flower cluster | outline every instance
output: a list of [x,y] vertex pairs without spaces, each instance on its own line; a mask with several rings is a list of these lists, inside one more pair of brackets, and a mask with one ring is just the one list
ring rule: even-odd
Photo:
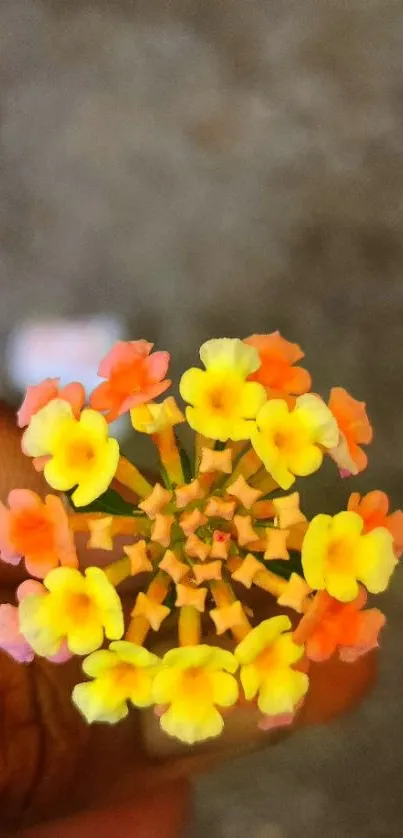
[[[153,707],[163,731],[189,744],[220,734],[226,714],[240,702],[252,703],[262,728],[291,724],[309,688],[309,665],[337,654],[350,663],[378,644],[378,636],[386,618],[377,608],[366,608],[367,594],[384,592],[403,548],[403,511],[389,512],[388,498],[381,491],[351,495],[347,509],[332,516],[319,513],[309,522],[301,510],[294,482],[317,471],[326,457],[333,459],[343,477],[363,471],[368,461],[362,446],[371,442],[372,431],[364,405],[339,386],[332,390],[327,404],[312,391],[310,374],[299,366],[303,351],[276,333],[246,339],[211,339],[199,349],[202,366],[186,370],[180,382],[180,394],[186,405],[185,414],[172,396],[160,398],[171,384],[166,377],[170,356],[144,340],[117,343],[100,365],[99,374],[104,380],[87,399],[82,385],[74,382],[62,389],[55,378],[29,388],[18,414],[23,450],[56,493],[42,498],[23,488],[12,490],[7,505],[0,505],[0,553],[3,561],[15,564],[23,561],[29,577],[18,588],[16,605],[0,605],[0,646],[17,660],[29,664],[37,654],[59,664],[73,655],[83,656],[84,680],[74,688],[72,699],[88,722],[118,722],[134,707]],[[160,457],[160,477],[153,484],[120,452],[118,442],[109,435],[111,422],[128,412],[135,432],[151,436]],[[80,569],[75,544],[76,533],[86,533],[88,549],[113,551],[117,535],[123,551],[105,566]],[[176,428],[186,421],[196,435],[193,454],[185,451]],[[128,619],[124,615],[119,586],[131,577],[135,582]],[[256,588],[265,596],[262,622],[252,610]]]

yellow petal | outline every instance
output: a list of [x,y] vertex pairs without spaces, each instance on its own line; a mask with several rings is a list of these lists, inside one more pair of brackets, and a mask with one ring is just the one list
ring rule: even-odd
[[232,705],[237,701],[239,689],[236,680],[231,674],[223,672],[215,672],[210,675],[213,692],[213,702],[218,705],[227,707]]
[[184,712],[180,704],[178,708],[174,703],[168,711],[161,716],[160,723],[162,730],[169,735],[174,737],[190,745],[194,743],[218,736],[222,731],[224,724],[222,717],[213,705],[205,707],[195,710],[191,713]]
[[277,715],[285,713],[293,713],[298,703],[307,692],[309,685],[308,675],[294,670],[290,669],[273,670],[271,677],[266,679],[260,690],[258,700],[258,707],[264,714],[271,715]]
[[252,662],[241,667],[240,676],[241,683],[247,700],[250,701],[255,697],[259,689],[261,680],[258,669]]
[[117,703],[112,701],[108,689],[108,685],[98,681],[94,681],[90,683],[80,683],[75,686],[72,695],[72,700],[90,724],[96,721],[104,722],[113,724],[117,722],[128,715],[127,703],[121,701]]
[[234,653],[237,660],[242,664],[247,664],[252,662],[262,650],[266,648],[284,632],[291,628],[291,621],[287,616],[281,615],[266,620],[250,631],[248,635],[239,643]]
[[295,414],[303,420],[305,425],[314,432],[313,441],[327,448],[333,448],[338,445],[339,437],[339,429],[336,421],[333,415],[325,403],[318,396],[309,393],[298,397],[296,401]]
[[124,631],[124,624],[122,606],[121,601],[115,589],[108,579],[106,575],[100,568],[94,567],[88,567],[85,572],[88,592],[96,604],[101,615],[106,637],[112,640],[116,640],[120,639]]
[[382,527],[378,527],[362,537],[360,541],[359,556],[356,566],[357,576],[372,594],[380,593],[386,590],[393,571],[397,563],[393,545],[393,537],[389,531]]
[[191,368],[182,375],[179,386],[180,394],[183,400],[191,404],[197,404],[204,393],[207,381],[205,372],[197,368]]
[[322,590],[325,586],[325,564],[327,556],[328,546],[331,529],[332,519],[330,515],[321,514],[314,517],[309,525],[303,541],[301,556],[303,570],[305,578],[309,586],[314,590]]
[[358,596],[359,588],[357,581],[353,573],[347,574],[332,570],[327,572],[325,579],[325,586],[330,595],[342,602],[351,602]]
[[152,686],[152,693],[153,701],[157,704],[162,704],[162,705],[171,703],[172,699],[175,694],[181,675],[181,670],[173,668],[165,668],[156,673]]
[[115,653],[121,661],[128,662],[139,668],[147,668],[159,666],[162,660],[156,655],[150,652],[142,646],[123,640],[119,640],[111,643],[109,649]]
[[292,473],[300,477],[304,477],[314,473],[321,467],[323,460],[323,453],[317,445],[306,445],[295,451],[290,452],[288,456],[288,466]]
[[240,403],[239,408],[242,416],[247,419],[254,419],[267,400],[266,392],[263,386],[257,382],[245,382],[240,389],[239,398],[240,396]]
[[94,652],[84,659],[82,666],[84,673],[90,677],[96,678],[107,672],[118,664],[119,660],[118,656],[111,651],[107,650],[100,650],[95,652]]
[[[102,456],[97,467],[92,469],[87,480],[83,480],[75,491],[73,492],[72,499],[75,506],[79,507],[88,505],[106,491],[115,475],[119,460],[119,445],[117,440],[111,438],[103,446]],[[46,469],[53,463],[52,459],[45,467],[45,476],[48,480]]]
[[87,408],[82,411],[79,421],[80,427],[88,433],[94,441],[96,440],[105,441],[108,437],[109,426],[104,416],[100,413],[90,408]]
[[56,429],[60,426],[60,422],[64,420],[73,420],[73,413],[70,404],[62,399],[57,399],[52,400],[31,418],[29,425],[24,434],[22,443],[24,452],[28,455],[34,457],[39,457],[51,453],[53,436]]
[[93,620],[87,620],[75,625],[73,629],[69,633],[67,637],[67,644],[70,651],[76,655],[86,655],[98,649],[102,645],[104,638],[103,630],[101,624]]
[[204,343],[200,349],[200,358],[207,370],[214,369],[227,369],[236,372],[244,378],[257,370],[261,365],[259,354],[255,348],[243,343],[240,339],[222,338],[217,339],[212,339]]
[[293,638],[291,633],[286,633],[279,637],[275,642],[274,646],[276,655],[285,666],[291,665],[300,660],[304,652],[304,647],[293,642]]

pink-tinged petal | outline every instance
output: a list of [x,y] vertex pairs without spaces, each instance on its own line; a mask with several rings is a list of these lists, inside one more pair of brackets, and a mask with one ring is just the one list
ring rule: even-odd
[[170,361],[170,353],[166,351],[157,351],[149,356],[147,363],[147,369],[151,379],[159,382],[166,376]]
[[34,491],[26,489],[12,489],[8,496],[8,504],[11,510],[14,512],[27,509],[40,508],[42,504],[40,497]]
[[18,426],[22,428],[29,424],[31,418],[36,413],[52,399],[56,397],[58,393],[59,378],[47,378],[38,385],[28,387],[24,400],[17,414],[17,418]]
[[149,342],[144,339],[140,339],[138,340],[130,342],[131,346],[136,352],[138,356],[142,358],[146,358],[151,352],[153,348],[154,344]]
[[0,605],[0,647],[20,663],[27,663],[32,661],[34,657],[34,651],[25,639],[20,632],[19,623],[18,608],[8,604]]
[[47,590],[43,584],[35,580],[31,579],[27,579],[19,585],[16,591],[17,600],[20,602],[27,596],[34,595],[47,595]]
[[72,658],[73,656],[68,647],[66,640],[63,640],[60,647],[59,651],[54,655],[47,658],[50,662],[56,664],[61,664]]
[[103,378],[109,378],[115,369],[120,366],[130,364],[139,359],[147,357],[151,351],[153,344],[143,340],[137,341],[118,341],[101,361],[98,370],[98,375]]
[[51,570],[59,565],[54,556],[50,557],[42,556],[39,560],[36,556],[33,560],[26,556],[25,559],[25,566],[27,571],[30,575],[39,579],[44,579]]
[[354,662],[360,657],[379,645],[378,637],[379,633],[386,623],[385,615],[378,609],[374,608],[361,613],[360,616],[358,635],[354,646],[345,646],[340,648],[339,653],[340,659],[345,662]]
[[44,455],[44,456],[33,458],[32,463],[36,471],[39,473],[43,471],[46,464],[51,458],[51,456],[49,455]]
[[59,394],[59,398],[63,399],[71,405],[74,417],[78,419],[85,403],[85,390],[82,384],[78,382],[72,382],[60,390]]
[[9,511],[5,505],[0,502],[0,558],[6,562],[13,565],[17,565],[21,559],[21,555],[16,552],[10,539],[9,526]]
[[288,726],[292,723],[295,717],[294,713],[286,713],[273,716],[263,715],[258,722],[258,726],[260,730],[266,731],[274,729],[281,727]]

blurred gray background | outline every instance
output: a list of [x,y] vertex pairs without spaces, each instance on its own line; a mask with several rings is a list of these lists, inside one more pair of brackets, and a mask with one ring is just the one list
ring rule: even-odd
[[[0,7],[1,66],[0,249],[1,270],[0,349],[2,358],[10,329],[28,317],[113,313],[122,317],[132,338],[145,337],[172,351],[174,376],[195,360],[199,343],[214,335],[240,336],[277,329],[304,346],[316,389],[326,395],[332,384],[342,384],[368,403],[376,434],[368,470],[354,486],[338,483],[334,469],[312,483],[310,504],[336,510],[353,488],[384,488],[402,506],[403,428],[403,236],[403,8],[401,0],[177,0],[170,1],[2,0]],[[378,838],[403,835],[401,794],[403,705],[401,691],[403,578],[398,573],[382,605],[389,615],[378,687],[359,711],[325,729],[306,731],[273,749],[232,762],[199,782],[193,835],[218,838]],[[1,392],[10,392],[4,363],[0,368]]]

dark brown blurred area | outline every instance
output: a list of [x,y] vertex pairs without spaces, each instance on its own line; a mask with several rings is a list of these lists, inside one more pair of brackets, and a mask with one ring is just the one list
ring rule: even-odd
[[[231,0],[116,1],[6,0],[0,4],[2,117],[0,163],[0,254],[1,268],[0,347],[2,358],[10,328],[27,317],[84,315],[107,312],[122,316],[132,337],[147,337],[173,353],[173,377],[196,359],[198,345],[210,336],[243,335],[277,328],[304,347],[316,390],[326,395],[331,385],[342,384],[367,403],[376,430],[367,473],[354,482],[340,482],[330,467],[311,481],[305,495],[308,509],[335,510],[354,488],[384,488],[403,506],[403,124],[403,6],[394,0],[307,1]],[[400,572],[381,604],[390,618],[383,639],[379,685],[360,711],[326,729],[307,730],[274,749],[236,761],[199,782],[194,834],[214,838],[321,838],[400,838],[403,832],[401,800],[403,703],[401,689],[403,578]],[[0,369],[2,394],[10,392],[4,365]]]

